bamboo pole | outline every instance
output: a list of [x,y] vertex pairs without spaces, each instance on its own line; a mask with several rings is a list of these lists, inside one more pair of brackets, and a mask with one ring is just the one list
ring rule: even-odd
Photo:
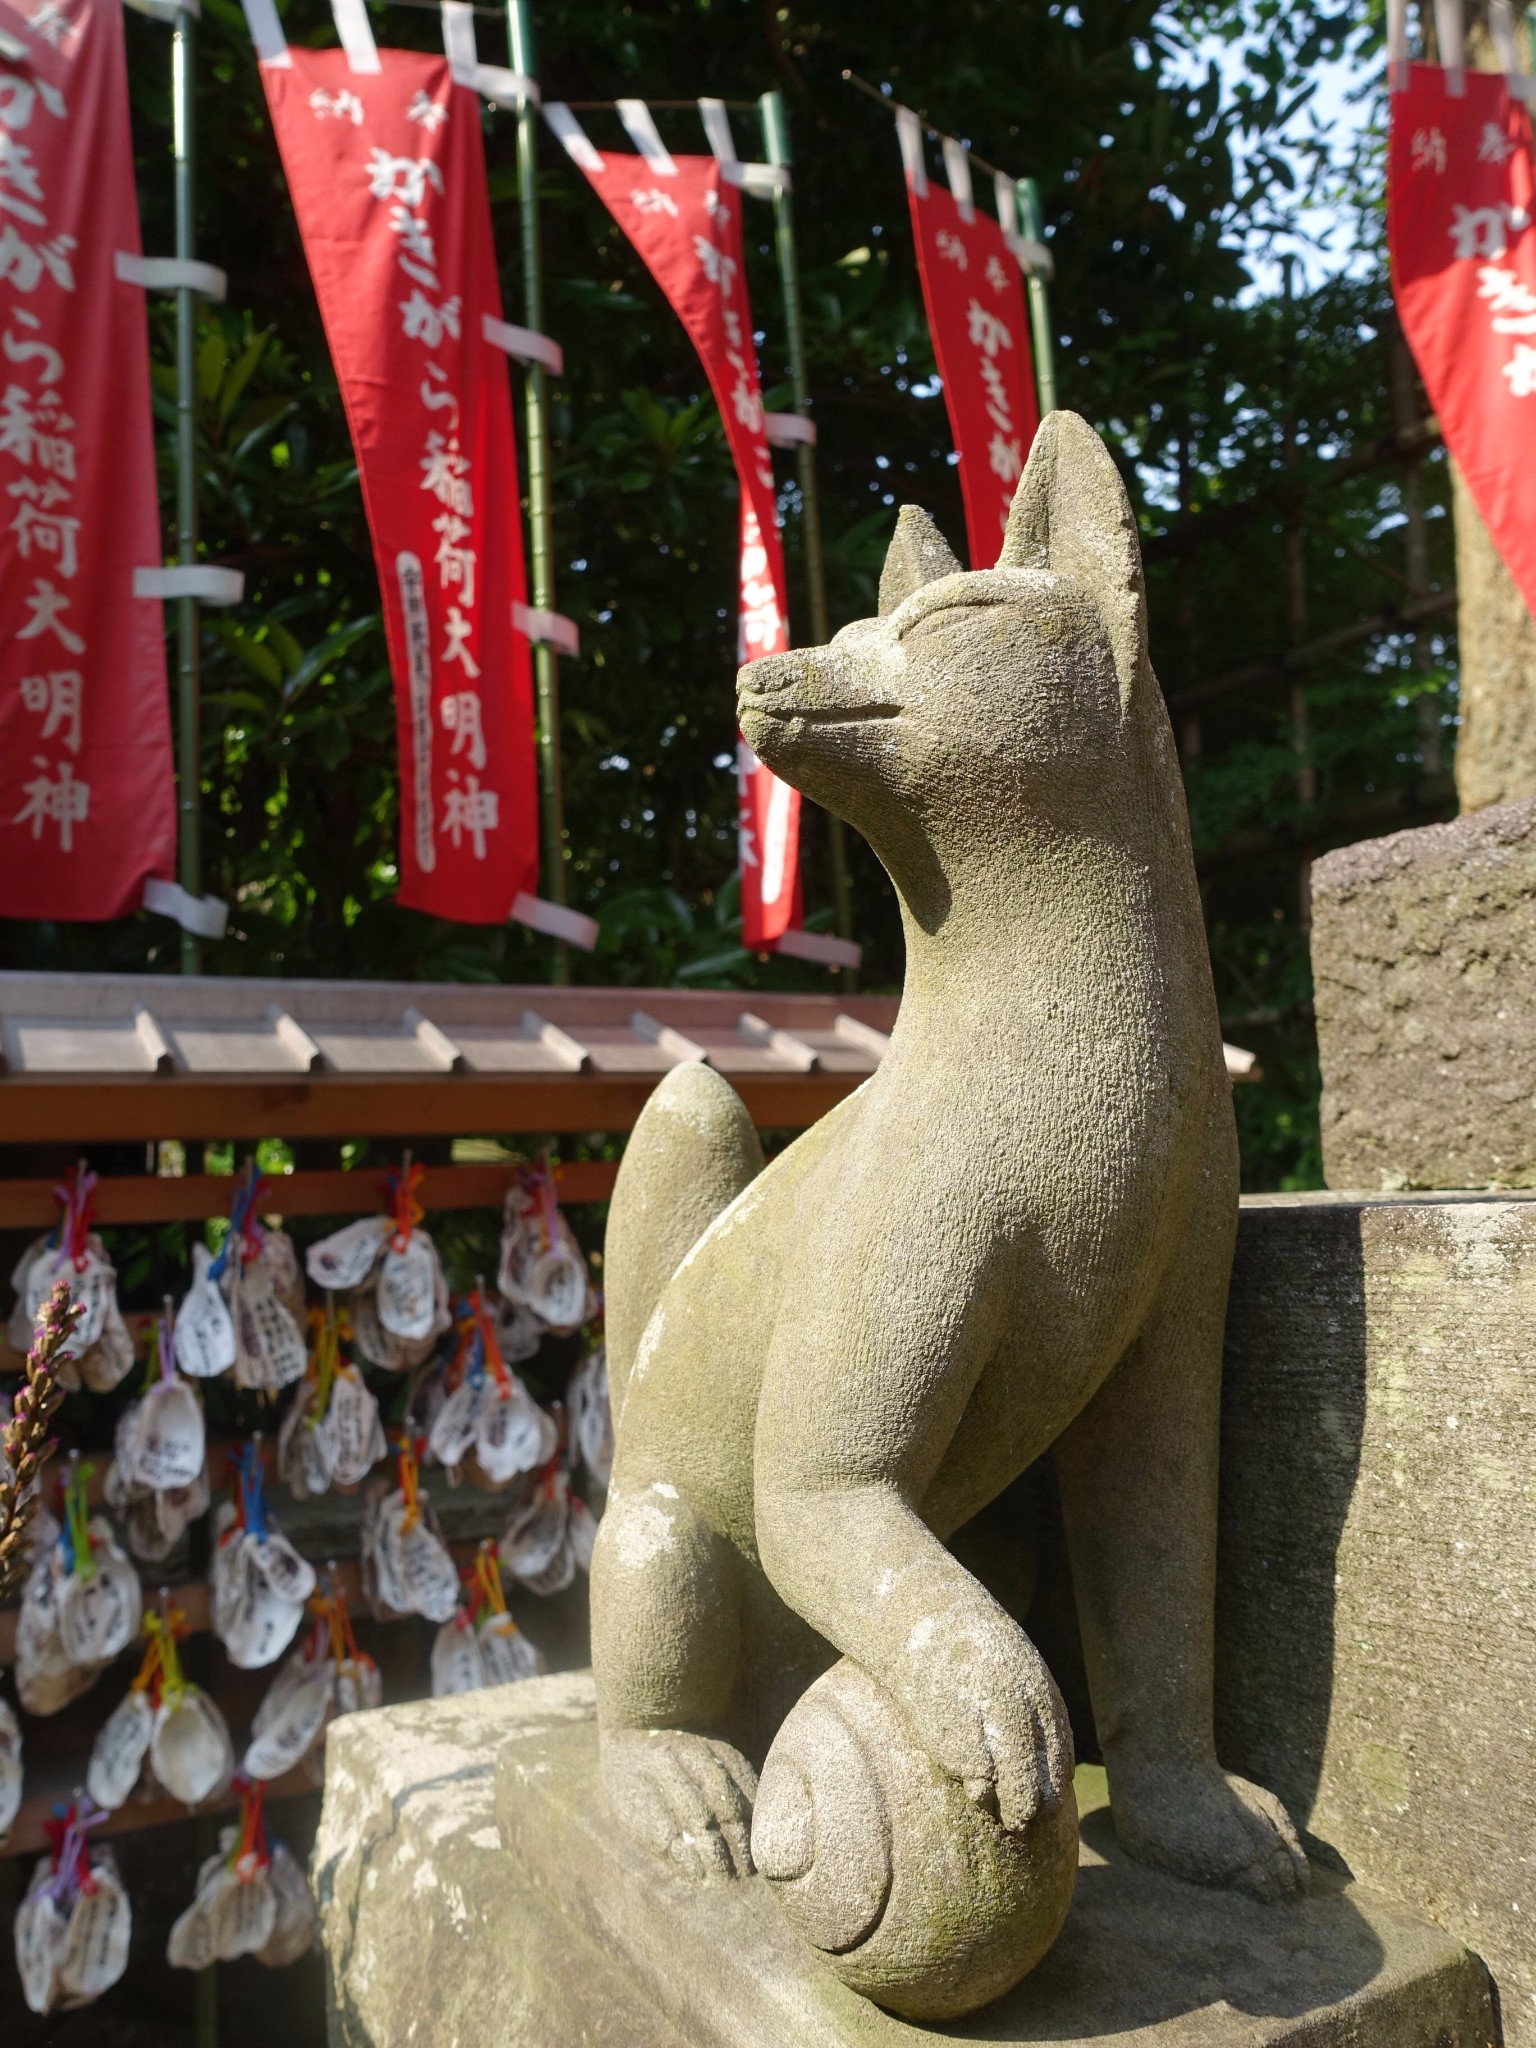
[[[195,899],[203,894],[200,701],[200,618],[197,598],[184,595],[176,600],[178,871],[180,885]],[[196,421],[196,293],[183,284],[176,291],[177,520],[177,557],[183,566],[195,564],[198,540]],[[183,8],[175,16],[172,47],[175,255],[188,262],[195,257],[194,79],[195,17]],[[183,930],[180,953],[181,972],[196,975],[202,967],[202,949],[197,935]]]
[[[782,291],[793,400],[798,414],[809,416],[810,401],[797,250],[791,194],[785,185],[774,192],[775,246]],[[814,444],[801,442],[796,450],[797,476],[801,500],[801,522],[812,644],[825,645],[831,638]],[[840,938],[853,939],[853,903],[844,820],[827,812],[836,923]],[[789,169],[791,161],[786,114],[781,94],[772,90],[761,95],[759,105],[765,158],[771,163]],[[856,986],[855,970],[842,970],[842,987],[850,993]]]
[[[1030,273],[1027,284],[1039,405],[1042,418],[1058,406],[1053,340],[1046,283],[1043,277]],[[1044,243],[1043,220],[1035,178],[1023,178],[1016,181],[1022,231],[1025,238]]]
[[[565,837],[560,739],[559,663],[554,648],[541,642],[533,648],[543,849],[543,892],[552,903],[565,903]],[[536,609],[554,610],[554,568],[547,385],[544,365],[529,362],[524,372],[530,542],[531,600]],[[524,321],[533,332],[544,333],[544,301],[540,246],[537,150],[538,112],[530,101],[524,99],[517,112],[518,174]],[[512,70],[531,77],[536,74],[529,0],[507,0]],[[562,985],[570,981],[569,951],[564,941],[555,941],[551,980]]]

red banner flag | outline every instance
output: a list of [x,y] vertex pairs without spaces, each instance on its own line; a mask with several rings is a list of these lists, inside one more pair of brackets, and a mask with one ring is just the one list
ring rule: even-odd
[[383,49],[377,72],[352,72],[344,52],[295,49],[262,60],[263,82],[351,431],[377,563],[395,691],[400,770],[400,902],[444,918],[480,924],[506,921],[519,893],[537,890],[538,847],[531,669],[526,632],[514,628],[513,608],[526,602],[519,491],[505,356],[494,340],[502,319],[477,95],[453,82],[446,58]]
[[[741,487],[738,661],[742,663],[786,650],[789,646],[784,568],[744,267],[740,191],[713,157],[598,153],[565,108],[546,109],[553,126],[647,266],[694,342],[719,408]],[[761,763],[738,734],[738,796],[744,942],[751,948],[770,947],[802,917],[798,851],[800,796]]]
[[1466,71],[1462,95],[1449,95],[1446,71],[1416,64],[1409,70],[1407,90],[1391,94],[1389,233],[1395,295],[1404,329],[1450,452],[1528,607],[1536,613],[1536,258],[1530,118],[1497,74]]
[[908,191],[927,318],[957,451],[972,567],[991,568],[999,557],[1013,496],[1039,421],[1022,273],[1003,227],[969,201],[931,184],[922,170],[920,136],[915,158],[905,137]]
[[[154,463],[144,291],[117,274],[141,255],[119,0],[51,0],[31,16],[25,64],[0,59],[0,664],[0,916],[100,920],[138,908],[146,879],[174,875],[175,804],[161,604],[134,594],[134,571],[163,561]],[[19,35],[23,18],[5,17]]]

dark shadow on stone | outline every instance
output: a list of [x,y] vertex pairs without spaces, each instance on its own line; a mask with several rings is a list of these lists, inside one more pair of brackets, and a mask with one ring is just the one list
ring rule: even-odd
[[[1222,1404],[1221,1505],[1217,1611],[1216,1734],[1222,1763],[1276,1792],[1305,1831],[1316,1801],[1330,1716],[1335,1655],[1335,1560],[1357,1481],[1365,1415],[1366,1333],[1359,1209],[1351,1205],[1246,1207],[1241,1219],[1229,1307]],[[1344,1867],[1328,1845],[1308,1836],[1309,1853],[1336,1868]]]

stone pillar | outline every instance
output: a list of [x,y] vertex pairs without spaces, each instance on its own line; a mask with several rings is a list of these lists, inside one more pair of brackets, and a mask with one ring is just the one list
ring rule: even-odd
[[1222,1760],[1285,1799],[1313,1853],[1424,1913],[1483,1957],[1500,1989],[1506,2048],[1536,2048],[1536,1253],[1536,1197],[1294,1195],[1245,1198],[1230,1298],[1224,1383],[1216,1737]]
[[1464,812],[1536,794],[1536,625],[1472,501],[1457,465],[1451,462],[1456,547],[1461,723],[1455,757],[1455,778],[1459,805]]

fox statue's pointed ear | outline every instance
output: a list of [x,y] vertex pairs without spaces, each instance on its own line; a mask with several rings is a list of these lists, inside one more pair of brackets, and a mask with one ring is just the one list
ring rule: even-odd
[[1120,684],[1122,703],[1127,705],[1147,657],[1146,605],[1139,538],[1134,515],[1121,477],[1101,438],[1078,414],[1057,410],[1042,421],[1014,498],[998,567],[1045,569],[1086,590],[1098,604],[1106,624]]
[[916,590],[929,582],[960,572],[961,566],[930,516],[915,505],[902,506],[881,574],[878,601],[879,616],[887,615]]

